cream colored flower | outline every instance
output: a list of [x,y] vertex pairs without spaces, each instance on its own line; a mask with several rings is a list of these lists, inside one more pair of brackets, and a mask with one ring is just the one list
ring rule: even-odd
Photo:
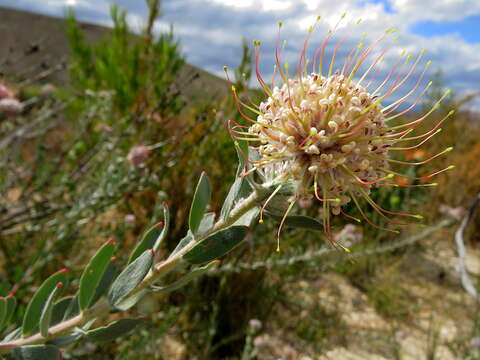
[[[391,170],[389,164],[398,163],[414,166],[423,164],[452,149],[450,148],[423,161],[410,163],[391,159],[388,154],[393,151],[408,151],[419,147],[439,131],[441,123],[454,112],[435,123],[430,130],[420,135],[408,136],[414,129],[425,122],[429,115],[437,108],[438,104],[414,121],[397,122],[419,102],[432,83],[427,84],[418,97],[404,110],[398,110],[401,104],[410,102],[410,98],[419,88],[426,70],[431,62],[426,63],[425,68],[412,88],[403,90],[403,96],[392,101],[392,95],[405,87],[415,71],[423,55],[423,51],[413,60],[412,55],[404,55],[383,80],[373,89],[371,76],[385,56],[385,50],[367,65],[367,60],[377,46],[396,31],[388,30],[382,37],[366,48],[361,43],[352,50],[337,70],[333,65],[338,46],[328,63],[325,54],[326,46],[335,31],[330,31],[316,51],[311,72],[307,72],[306,48],[313,30],[311,28],[300,57],[296,76],[290,77],[288,63],[281,65],[279,39],[277,39],[275,70],[281,78],[281,85],[267,85],[258,71],[260,42],[255,41],[257,78],[268,99],[257,106],[247,104],[240,99],[233,88],[234,97],[244,118],[252,124],[248,127],[233,123],[229,128],[236,139],[250,141],[260,155],[260,159],[250,161],[254,168],[268,180],[266,186],[275,186],[279,190],[288,182],[294,181],[296,185],[295,193],[290,199],[290,205],[285,214],[284,220],[296,201],[315,198],[323,205],[323,221],[325,234],[330,241],[335,244],[330,228],[330,216],[343,213],[346,217],[353,218],[342,210],[343,206],[351,202],[355,204],[366,221],[375,226],[365,215],[358,201],[362,197],[383,217],[393,224],[400,224],[387,216],[394,215],[422,218],[418,215],[391,212],[382,208],[371,199],[370,192],[373,186],[400,185],[387,181],[400,174]],[[426,180],[450,167],[415,180]],[[357,71],[363,64],[368,69],[358,77]],[[247,116],[245,109],[257,115],[256,119]],[[433,186],[428,184],[401,186]],[[403,57],[404,65],[398,66]],[[382,104],[389,102],[388,107]],[[381,228],[390,231],[397,230]]]

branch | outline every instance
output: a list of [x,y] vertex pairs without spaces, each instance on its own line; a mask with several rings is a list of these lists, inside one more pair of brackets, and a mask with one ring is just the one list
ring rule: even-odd
[[468,224],[474,215],[477,208],[480,203],[480,194],[478,194],[476,198],[473,202],[471,206],[467,215],[463,219],[460,226],[455,234],[455,241],[457,246],[459,261],[459,273],[460,271],[462,285],[468,294],[469,294],[473,297],[478,301],[480,300],[480,296],[478,293],[469,276],[466,265],[466,252],[463,238],[463,234]]
[[[239,202],[235,208],[230,212],[229,217],[225,220],[219,220],[212,229],[205,234],[197,237],[185,246],[171,257],[154,266],[153,270],[145,278],[142,282],[125,297],[124,301],[128,301],[142,291],[147,289],[162,277],[182,263],[184,255],[202,240],[206,238],[213,233],[226,228],[231,225],[243,215],[256,206],[266,194],[261,191],[253,191],[249,197]],[[47,332],[49,336],[45,337],[38,333],[26,338],[22,338],[5,343],[0,344],[0,354],[9,353],[13,348],[27,345],[42,344],[77,327],[80,327],[87,322],[100,316],[108,314],[114,308],[105,300],[92,308],[85,311],[74,317],[54,326],[50,327]]]

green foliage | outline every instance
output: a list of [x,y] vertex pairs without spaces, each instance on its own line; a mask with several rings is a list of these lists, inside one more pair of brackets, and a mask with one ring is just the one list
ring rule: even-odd
[[59,284],[66,285],[67,279],[67,273],[65,270],[61,270],[46,279],[32,298],[28,305],[23,321],[22,329],[24,335],[29,335],[35,331],[38,327],[45,308],[49,306],[53,300],[53,293],[54,295]]
[[[323,225],[319,221],[314,218],[308,216],[298,215],[288,216],[285,219],[284,224],[291,227],[311,230],[316,231],[323,231]],[[282,220],[282,217],[271,214],[268,215],[278,221]]]
[[209,201],[211,200],[211,186],[208,178],[205,172],[202,172],[201,176],[197,185],[192,202],[190,210],[189,221],[189,227],[193,234],[196,234],[202,220]]
[[166,237],[168,233],[170,220],[169,217],[169,212],[167,204],[163,204],[164,210],[164,221],[156,224],[145,233],[141,241],[137,245],[133,251],[129,259],[128,263],[130,263],[136,259],[148,249],[153,249],[153,251],[157,251],[162,242]]
[[[74,17],[73,13],[69,11],[67,33],[72,50],[71,67],[71,76],[76,85],[85,90],[101,91],[99,90],[113,91],[114,103],[116,108],[121,111],[137,111],[141,109],[145,112],[159,111],[162,116],[179,111],[181,103],[177,92],[173,91],[172,84],[184,63],[183,57],[179,54],[179,44],[174,38],[172,29],[169,33],[155,36],[151,24],[146,30],[146,34],[142,37],[137,38],[131,33],[126,20],[126,11],[120,9],[115,5],[111,5],[111,14],[114,26],[111,34],[97,44],[88,44]],[[149,24],[153,23],[159,15],[157,5],[151,2],[150,7],[152,11]]]
[[112,323],[107,326],[88,331],[86,334],[87,338],[91,340],[103,342],[104,341],[111,341],[130,332],[138,325],[144,321],[144,319],[133,319],[125,318]]
[[[146,250],[145,252],[126,267],[114,281],[109,291],[108,297],[111,304],[120,309],[127,310],[122,305],[122,301],[130,292],[136,288],[145,277],[152,267],[154,254],[153,250]],[[135,304],[129,303],[129,307]]]
[[235,247],[239,245],[246,235],[247,230],[245,226],[232,226],[214,233],[199,242],[183,256],[185,260],[192,264],[202,264],[223,256],[229,252]]
[[5,297],[1,297],[0,300],[0,331],[7,325],[8,325],[13,315],[16,305],[16,299],[12,296],[9,296]]
[[51,325],[52,317],[52,313],[54,305],[54,302],[60,291],[63,285],[62,283],[59,283],[52,291],[46,301],[42,311],[39,323],[40,333],[45,338],[49,336],[49,329]]
[[60,351],[57,347],[50,345],[46,345],[38,346],[34,345],[32,346],[26,346],[15,348],[14,355],[17,360],[59,360],[63,358]]
[[112,257],[115,249],[115,245],[111,239],[107,243],[102,246],[92,258],[84,271],[80,280],[79,289],[79,297],[78,297],[80,309],[85,310],[89,307],[96,293],[99,289],[99,287],[102,283],[102,280],[112,260]]

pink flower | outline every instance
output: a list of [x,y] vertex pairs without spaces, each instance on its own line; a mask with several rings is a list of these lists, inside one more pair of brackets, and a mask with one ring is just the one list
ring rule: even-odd
[[134,168],[137,168],[142,166],[148,159],[150,155],[150,149],[146,146],[142,145],[138,145],[131,148],[127,156],[127,159]]
[[6,116],[16,116],[21,114],[24,108],[22,103],[16,99],[12,98],[2,98],[4,99],[0,99],[0,114],[2,114]]

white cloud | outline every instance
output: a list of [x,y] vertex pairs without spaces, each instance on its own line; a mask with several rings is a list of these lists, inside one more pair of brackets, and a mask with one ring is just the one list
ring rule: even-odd
[[461,20],[468,16],[475,15],[480,13],[480,1],[476,0],[436,0],[432,1],[406,0],[389,0],[392,5],[392,8],[405,20],[410,23],[429,20],[438,22],[449,21],[456,21]]
[[[367,33],[367,43],[381,36],[388,27],[398,27],[400,37],[378,70],[385,72],[393,65],[402,49],[415,54],[427,48],[426,58],[433,59],[432,71],[442,68],[449,86],[467,91],[478,89],[480,81],[480,44],[470,44],[455,34],[426,38],[409,32],[413,25],[420,21],[457,21],[472,15],[480,14],[480,0],[474,0],[387,0],[392,11],[387,11],[382,3],[366,2],[362,0],[168,0],[163,3],[163,20],[155,25],[156,29],[166,29],[168,23],[173,21],[175,32],[181,41],[188,60],[212,72],[221,73],[222,65],[237,66],[240,56],[241,38],[262,40],[262,71],[270,72],[274,62],[273,53],[278,21],[283,20],[282,37],[288,40],[286,58],[293,64],[302,46],[309,26],[313,24],[318,14],[322,17],[311,42],[312,49],[319,46],[323,35],[337,24],[342,14],[346,11],[346,17],[339,23],[338,32],[329,46],[330,51],[338,39],[344,39],[339,56],[344,55],[357,44],[362,33]],[[147,8],[142,0],[46,0],[40,4],[37,0],[0,0],[7,5],[33,9],[62,15],[68,1],[75,1],[75,9],[80,19],[109,25],[109,5],[115,3],[129,9],[128,21],[138,29],[144,22]],[[358,19],[362,19],[361,24],[356,24]]]
[[265,11],[269,11],[286,10],[292,6],[292,1],[288,0],[229,0],[212,0],[215,2],[221,4],[225,6],[239,8],[257,7]]

